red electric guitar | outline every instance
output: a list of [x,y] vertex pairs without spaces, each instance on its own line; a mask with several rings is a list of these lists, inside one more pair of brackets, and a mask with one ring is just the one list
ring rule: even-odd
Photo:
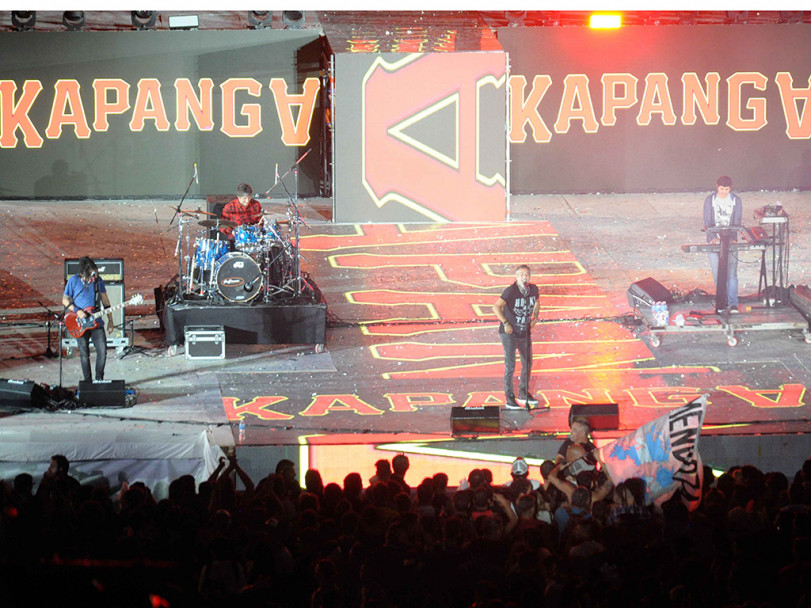
[[87,331],[95,329],[99,324],[97,319],[104,315],[124,306],[135,305],[141,304],[144,300],[142,294],[137,294],[128,301],[99,311],[91,314],[92,307],[85,310],[89,314],[84,318],[79,318],[76,312],[69,312],[65,314],[64,320],[68,333],[75,338],[79,338]]

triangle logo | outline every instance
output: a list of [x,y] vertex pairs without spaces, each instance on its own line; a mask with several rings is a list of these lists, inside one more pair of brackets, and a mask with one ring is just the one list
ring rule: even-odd
[[459,169],[459,93],[456,92],[442,99],[390,127],[387,132],[390,136],[454,169]]

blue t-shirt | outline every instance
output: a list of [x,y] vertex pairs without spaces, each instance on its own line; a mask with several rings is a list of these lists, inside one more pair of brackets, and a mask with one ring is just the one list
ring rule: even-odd
[[[102,279],[99,276],[94,283],[84,283],[79,275],[75,274],[68,279],[63,293],[70,298],[77,309],[95,308],[96,300],[96,286],[97,284],[99,293],[106,293],[106,288]],[[98,321],[100,326],[104,326],[103,318],[99,317]]]

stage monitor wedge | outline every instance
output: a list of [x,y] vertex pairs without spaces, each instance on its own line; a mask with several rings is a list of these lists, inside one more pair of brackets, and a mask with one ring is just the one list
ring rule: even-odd
[[115,407],[124,407],[126,404],[126,392],[124,380],[104,380],[100,381],[80,381],[78,388],[77,398],[82,406]]
[[30,380],[0,379],[0,405],[6,406],[28,408],[43,408],[47,406],[48,399],[44,389]]
[[589,423],[592,430],[615,430],[619,429],[619,419],[618,404],[614,403],[603,403],[599,404],[575,404],[571,406],[569,414],[569,423],[570,427],[574,418],[585,418]]
[[494,406],[465,408],[467,407],[456,406],[451,408],[451,431],[453,435],[464,434],[481,434],[485,433],[496,434],[500,433],[500,408]]

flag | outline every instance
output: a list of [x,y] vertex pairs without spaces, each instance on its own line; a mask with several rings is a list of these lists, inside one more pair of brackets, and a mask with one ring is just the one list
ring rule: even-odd
[[690,510],[696,509],[700,504],[703,467],[698,450],[698,441],[706,410],[707,394],[642,426],[631,433],[600,448],[599,456],[607,473],[615,485],[629,478],[638,477],[645,480],[647,489],[646,504],[661,503],[678,493]]

